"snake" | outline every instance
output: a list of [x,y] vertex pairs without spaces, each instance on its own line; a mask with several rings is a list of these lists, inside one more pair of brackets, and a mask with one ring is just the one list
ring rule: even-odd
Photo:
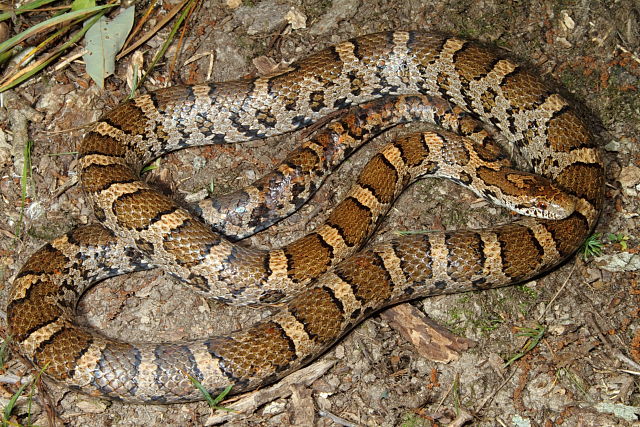
[[[391,31],[353,38],[310,55],[273,75],[160,89],[121,103],[93,124],[79,145],[79,176],[99,223],[80,226],[42,247],[28,258],[11,285],[7,309],[9,331],[20,353],[52,379],[80,392],[122,401],[163,404],[203,399],[192,378],[213,394],[231,386],[234,394],[269,385],[314,360],[365,318],[387,306],[421,297],[499,287],[521,282],[548,272],[574,254],[594,228],[603,207],[604,161],[582,109],[537,75],[493,48],[452,36],[416,31]],[[159,267],[201,293],[231,304],[282,303],[272,316],[228,334],[176,342],[129,342],[113,339],[76,322],[75,306],[85,290],[107,277]],[[266,178],[227,197],[203,201],[194,208],[185,208],[140,179],[140,168],[162,154],[190,146],[235,143],[289,133],[346,110],[344,114],[290,155]],[[426,176],[445,177],[524,215],[509,223],[476,230],[433,231],[396,237],[367,246],[366,241],[397,196],[411,181]],[[371,158],[345,197],[316,230],[282,248],[262,250],[242,245],[207,226],[207,219],[237,238],[264,228],[299,207],[333,168],[353,152],[361,141],[396,123],[427,118],[429,130],[397,138]],[[523,156],[531,171],[516,170],[498,143]]]

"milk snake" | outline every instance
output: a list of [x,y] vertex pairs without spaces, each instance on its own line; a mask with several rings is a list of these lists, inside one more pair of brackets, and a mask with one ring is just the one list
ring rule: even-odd
[[[81,181],[101,223],[79,227],[47,244],[28,259],[12,284],[7,311],[9,330],[22,353],[51,378],[87,393],[131,402],[170,403],[201,399],[187,376],[197,378],[212,394],[232,384],[235,393],[266,385],[310,362],[368,315],[386,306],[418,297],[496,287],[523,281],[553,268],[576,251],[594,227],[603,205],[603,161],[588,125],[572,105],[530,71],[488,48],[457,38],[419,32],[396,31],[364,36],[330,47],[293,64],[279,75],[162,89],[122,103],[94,124],[78,147]],[[423,118],[445,128],[399,138],[373,157],[343,201],[318,230],[280,249],[265,252],[232,243],[164,195],[152,189],[138,177],[140,169],[156,157],[187,146],[241,142],[289,132],[308,125],[333,112],[366,102],[372,103],[348,113],[286,159],[270,177],[237,193],[231,199],[205,202],[195,209],[216,224],[216,216],[241,216],[229,219],[229,232],[238,237],[261,228],[296,209],[312,193],[329,170],[356,148],[360,139],[398,122]],[[106,277],[159,267],[203,293],[224,301],[240,304],[288,300],[274,316],[228,335],[176,343],[128,343],[114,340],[77,324],[74,306],[87,288]],[[423,175],[448,177],[489,199],[542,218],[525,217],[489,229],[434,232],[397,238],[358,250],[398,194],[411,181]],[[524,156],[537,175],[515,171],[476,119]],[[271,191],[282,185],[285,203],[270,199]],[[472,139],[455,136],[450,129]]]

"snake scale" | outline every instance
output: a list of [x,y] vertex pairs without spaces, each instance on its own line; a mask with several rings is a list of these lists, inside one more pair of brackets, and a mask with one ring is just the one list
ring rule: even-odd
[[[79,227],[47,244],[29,258],[12,284],[7,311],[10,331],[21,353],[53,379],[87,393],[131,402],[170,403],[201,399],[187,375],[197,378],[213,394],[232,384],[235,393],[266,385],[310,362],[368,315],[385,306],[423,296],[491,288],[523,281],[551,269],[575,252],[593,228],[602,209],[604,181],[602,157],[585,122],[573,106],[531,72],[490,49],[458,38],[419,32],[396,31],[362,36],[310,55],[278,75],[163,89],[123,103],[100,119],[79,144],[80,179],[101,223]],[[232,215],[248,214],[235,222],[230,233],[249,228],[251,232],[275,220],[264,213],[273,209],[284,216],[312,194],[326,172],[355,149],[350,144],[395,122],[425,118],[442,128],[397,139],[372,158],[349,193],[317,230],[279,250],[263,251],[234,244],[139,179],[140,167],[162,154],[188,146],[239,142],[285,133],[306,126],[331,113],[369,102],[333,124],[285,160],[269,178],[236,194],[226,211]],[[227,335],[175,343],[131,343],[113,340],[74,321],[77,301],[88,287],[104,278],[159,266],[204,294],[236,304],[279,301],[291,292],[295,293],[272,317]],[[519,212],[535,216],[486,229],[437,232],[401,237],[360,249],[377,222],[409,181],[424,176],[446,176],[491,200],[497,200]],[[538,176],[513,170],[476,118],[524,156]],[[219,201],[206,201],[195,209],[211,219],[222,211]],[[277,186],[288,199],[285,203],[271,200]],[[470,138],[452,135],[450,129]]]

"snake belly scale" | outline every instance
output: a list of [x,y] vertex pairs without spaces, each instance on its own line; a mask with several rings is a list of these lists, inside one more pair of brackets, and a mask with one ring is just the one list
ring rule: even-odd
[[[232,384],[234,393],[249,390],[277,380],[314,359],[365,317],[385,306],[418,297],[502,286],[522,281],[548,271],[575,252],[593,228],[602,209],[604,177],[602,157],[585,122],[570,103],[526,69],[482,46],[457,38],[418,32],[394,31],[363,36],[310,55],[279,75],[160,90],[121,104],[98,121],[80,144],[80,176],[102,225],[82,226],[44,246],[28,259],[12,284],[7,308],[9,329],[21,353],[53,379],[88,393],[133,402],[166,403],[200,400],[186,373],[214,393]],[[530,163],[534,171],[553,182],[542,192],[559,190],[573,203],[568,217],[559,220],[528,217],[488,229],[436,232],[393,239],[356,251],[407,181],[419,175],[445,175],[491,199],[518,195],[535,177],[507,169],[504,159],[480,143],[456,142],[456,137],[440,131],[400,138],[372,160],[350,193],[324,225],[301,244],[265,252],[236,245],[215,232],[166,197],[150,189],[138,176],[141,167],[161,154],[188,146],[240,142],[284,133],[306,126],[333,112],[388,95],[409,95],[400,104],[419,96],[438,97],[493,128]],[[75,305],[87,287],[107,277],[159,266],[213,298],[241,304],[278,300],[292,288],[300,289],[277,313],[263,321],[226,335],[175,343],[128,343],[111,339],[75,323]],[[246,211],[258,209],[258,203],[247,197]],[[199,209],[206,214],[216,210],[216,206],[203,204]],[[460,169],[443,170],[456,162]]]

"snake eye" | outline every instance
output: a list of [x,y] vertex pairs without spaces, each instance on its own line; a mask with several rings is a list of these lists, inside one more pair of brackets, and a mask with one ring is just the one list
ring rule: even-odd
[[537,204],[537,208],[541,210],[547,210],[548,207],[546,203],[544,202],[538,202]]

